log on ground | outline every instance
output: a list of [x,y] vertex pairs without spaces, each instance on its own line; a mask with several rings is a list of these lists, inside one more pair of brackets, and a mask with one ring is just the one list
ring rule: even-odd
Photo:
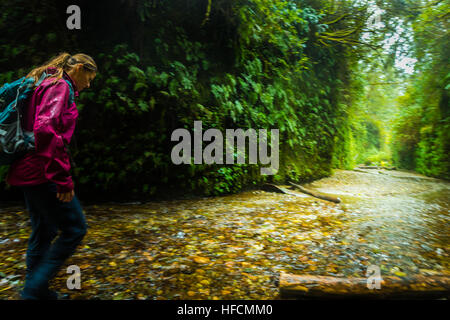
[[379,169],[392,170],[396,170],[396,167],[394,166],[390,167],[380,166],[359,166],[355,168],[358,169]]
[[307,189],[299,185],[292,182],[289,182],[289,184],[300,191],[304,193],[320,199],[330,201],[335,203],[339,203],[342,201],[338,198],[333,196],[327,195],[324,194],[314,190]]
[[272,192],[286,194],[290,194],[290,192],[289,192],[283,188],[273,184],[267,183],[266,183],[261,186],[261,189],[268,192]]
[[279,281],[279,290],[282,298],[323,299],[400,299],[450,298],[450,275],[435,275],[431,276],[421,275],[413,275],[404,277],[386,276],[381,276],[380,283],[380,289],[375,288],[371,289],[368,288],[368,278],[342,278],[326,276],[306,275],[297,275],[285,273],[281,273]]

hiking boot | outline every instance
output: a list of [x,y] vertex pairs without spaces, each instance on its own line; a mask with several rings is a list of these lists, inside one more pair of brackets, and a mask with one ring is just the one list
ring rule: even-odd
[[21,299],[26,300],[68,300],[70,297],[70,295],[66,293],[62,293],[62,294],[52,290],[48,289],[44,291],[40,291],[35,289],[25,289],[20,292]]

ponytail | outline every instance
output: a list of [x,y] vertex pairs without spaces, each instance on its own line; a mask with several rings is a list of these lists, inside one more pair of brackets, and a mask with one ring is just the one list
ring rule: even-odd
[[55,78],[54,83],[55,83],[62,78],[64,72],[70,71],[75,65],[81,63],[85,69],[91,72],[97,72],[97,66],[94,60],[90,56],[80,53],[73,56],[65,52],[53,57],[43,65],[32,70],[26,77],[34,78],[35,85],[45,71],[47,73],[47,69],[52,67],[57,69],[57,71],[49,77]]

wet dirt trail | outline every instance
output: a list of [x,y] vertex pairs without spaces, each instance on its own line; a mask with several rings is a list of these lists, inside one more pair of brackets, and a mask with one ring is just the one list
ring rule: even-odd
[[[279,194],[256,190],[222,197],[129,204],[108,204],[83,206],[89,228],[81,246],[51,284],[56,288],[80,299],[279,299],[277,280],[280,272],[343,277],[364,277],[368,266],[375,265],[380,268],[382,276],[400,276],[416,274],[450,274],[449,260],[450,244],[449,233],[450,183],[408,172],[379,170],[368,170],[361,172],[339,170],[333,175],[305,186],[340,197],[342,201],[339,205],[293,191],[294,195]],[[0,209],[0,299],[18,299],[17,293],[24,281],[26,244],[30,231],[27,213],[23,206],[8,206]],[[67,265],[78,265],[81,272],[81,290],[66,289]]]

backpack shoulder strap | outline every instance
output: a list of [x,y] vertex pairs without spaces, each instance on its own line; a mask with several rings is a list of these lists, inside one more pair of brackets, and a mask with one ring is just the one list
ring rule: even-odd
[[70,93],[69,94],[69,102],[71,105],[74,101],[74,92],[71,82],[66,79],[63,80],[68,84]]
[[35,86],[37,87],[49,76],[51,76],[45,72],[43,72],[40,78],[36,84]]

